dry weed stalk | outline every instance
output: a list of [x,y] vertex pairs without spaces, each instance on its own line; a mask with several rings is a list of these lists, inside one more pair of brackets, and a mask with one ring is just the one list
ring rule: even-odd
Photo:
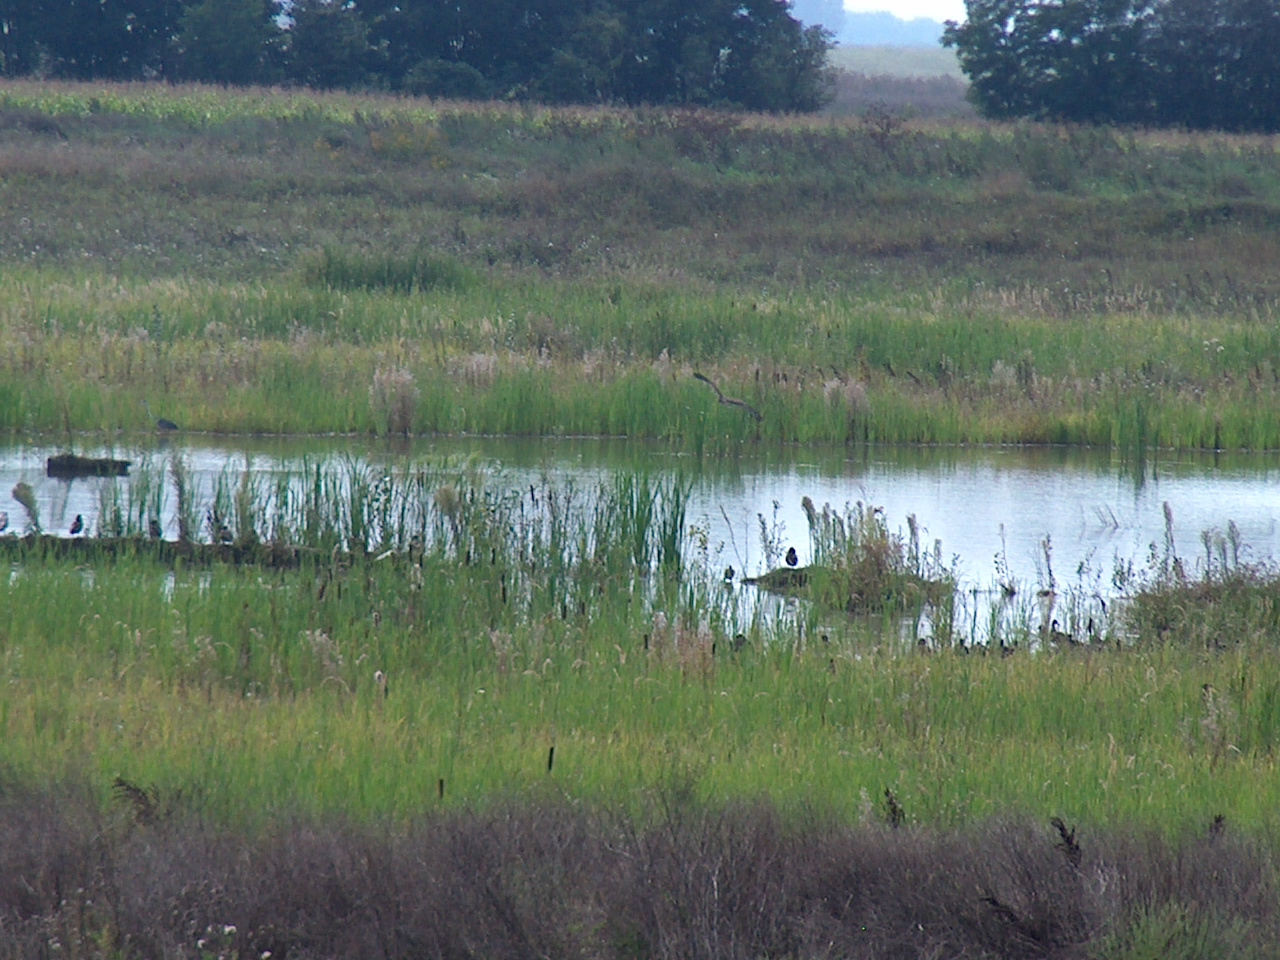
[[377,367],[369,392],[370,401],[375,417],[386,434],[398,434],[409,436],[412,432],[414,414],[420,394],[413,375],[408,369],[400,367],[388,368]]
[[496,380],[499,372],[499,357],[493,353],[474,352],[460,357],[451,358],[446,365],[450,376],[461,380],[468,386],[475,388],[487,388],[492,386]]

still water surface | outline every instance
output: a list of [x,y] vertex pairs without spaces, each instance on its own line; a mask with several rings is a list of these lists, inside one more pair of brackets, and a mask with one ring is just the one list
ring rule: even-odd
[[[1280,557],[1280,459],[1274,455],[1160,454],[1141,464],[1126,463],[1112,454],[1075,449],[874,447],[850,451],[793,449],[701,460],[656,446],[619,441],[517,441],[502,439],[432,440],[398,448],[347,438],[328,440],[212,439],[186,436],[159,445],[77,448],[84,456],[111,456],[151,464],[157,474],[175,452],[186,458],[201,497],[208,499],[219,476],[237,477],[244,468],[267,476],[331,458],[353,459],[373,465],[472,460],[486,467],[490,487],[527,490],[530,484],[572,482],[585,490],[619,470],[661,474],[679,472],[693,484],[688,520],[708,531],[712,562],[756,574],[764,568],[761,517],[805,558],[810,547],[801,498],[840,508],[857,501],[883,508],[891,529],[905,529],[908,514],[917,516],[926,548],[940,541],[943,559],[955,559],[962,584],[974,589],[993,587],[1000,557],[1020,583],[1046,585],[1044,541],[1050,541],[1053,573],[1060,585],[1078,581],[1082,563],[1092,578],[1107,586],[1117,562],[1144,568],[1153,545],[1164,551],[1166,502],[1172,512],[1177,553],[1190,563],[1203,555],[1202,532],[1223,532],[1232,521],[1239,529],[1250,561]],[[22,527],[24,512],[10,492],[20,479],[35,488],[45,530],[67,532],[76,514],[83,514],[88,530],[94,532],[102,493],[116,483],[123,492],[130,480],[90,479],[62,481],[44,477],[44,459],[61,449],[39,444],[0,446],[0,508],[10,516],[10,534]],[[169,516],[165,535],[173,536],[177,525]]]

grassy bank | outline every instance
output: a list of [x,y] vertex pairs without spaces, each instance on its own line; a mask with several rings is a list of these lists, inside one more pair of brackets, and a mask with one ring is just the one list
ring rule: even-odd
[[[903,122],[889,114],[844,120],[531,108],[260,91],[6,84],[0,91],[0,265],[0,430],[12,433],[147,430],[141,400],[186,429],[226,432],[448,432],[655,437],[711,453],[749,442],[1046,442],[1119,446],[1278,448],[1274,327],[1280,160],[1269,140],[1021,126]],[[758,424],[690,378],[698,370],[763,414]]]
[[432,609],[353,582],[317,601],[315,581],[276,577],[270,604],[258,602],[258,577],[206,584],[182,578],[170,604],[163,575],[100,575],[91,589],[75,582],[81,574],[24,574],[25,586],[4,591],[7,602],[34,604],[56,596],[70,611],[6,633],[3,762],[23,778],[41,782],[79,771],[103,794],[116,776],[151,786],[221,821],[256,823],[292,814],[409,820],[433,811],[554,787],[572,797],[627,807],[644,790],[676,778],[715,803],[763,795],[792,813],[813,807],[855,820],[892,788],[909,822],[924,825],[972,824],[1005,813],[1106,823],[1131,822],[1174,832],[1222,815],[1245,830],[1273,830],[1278,799],[1273,758],[1280,726],[1280,667],[1273,653],[1248,646],[1220,654],[1167,650],[1048,654],[902,656],[844,636],[826,644],[752,634],[740,651],[720,625],[606,608],[593,604],[549,612],[532,623],[504,621],[500,584],[476,583],[474,576],[439,577]]

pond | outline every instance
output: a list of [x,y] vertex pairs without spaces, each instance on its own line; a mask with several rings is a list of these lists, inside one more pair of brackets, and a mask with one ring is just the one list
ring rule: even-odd
[[[470,462],[482,466],[491,487],[527,490],[530,485],[574,485],[585,490],[618,471],[643,472],[655,477],[679,474],[693,485],[687,520],[707,533],[708,562],[756,575],[767,567],[762,527],[783,548],[794,546],[804,564],[810,549],[802,497],[838,508],[858,501],[884,509],[889,528],[905,530],[908,514],[917,517],[924,547],[939,543],[943,559],[954,563],[962,586],[971,590],[994,589],[998,576],[1037,586],[1093,582],[1107,592],[1117,565],[1144,569],[1152,552],[1166,549],[1166,505],[1172,514],[1175,551],[1190,565],[1204,556],[1203,533],[1221,534],[1234,523],[1245,546],[1243,559],[1262,562],[1280,554],[1280,456],[1235,454],[1158,454],[1135,464],[1105,452],[1065,448],[870,447],[853,450],[795,448],[700,460],[657,445],[601,440],[436,439],[395,446],[360,439],[222,439],[188,436],[134,445],[77,445],[76,453],[134,460],[133,477],[148,470],[158,477],[173,454],[185,459],[200,497],[207,499],[220,476],[234,484],[245,467],[262,479],[339,459],[379,467],[410,462]],[[32,442],[0,446],[0,509],[9,513],[9,534],[21,529],[25,514],[11,492],[20,480],[33,486],[45,531],[68,534],[76,515],[83,516],[88,533],[95,531],[104,493],[126,491],[132,479],[46,479],[45,459],[63,448]],[[165,536],[176,535],[176,521],[167,516]]]

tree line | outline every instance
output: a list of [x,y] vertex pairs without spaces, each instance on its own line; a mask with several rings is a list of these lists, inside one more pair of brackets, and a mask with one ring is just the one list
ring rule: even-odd
[[1280,132],[1280,3],[1275,0],[966,0],[966,22],[948,21],[943,42],[957,50],[961,65],[971,82],[971,96],[983,114],[997,118],[1025,117],[1080,122],[1167,125],[1244,132]]
[[201,81],[224,84],[292,83],[317,88],[375,89],[445,97],[527,99],[546,102],[733,106],[753,110],[810,111],[826,103],[831,85],[826,59],[832,35],[820,27],[806,27],[790,15],[787,0],[0,0],[0,75],[78,79]]

